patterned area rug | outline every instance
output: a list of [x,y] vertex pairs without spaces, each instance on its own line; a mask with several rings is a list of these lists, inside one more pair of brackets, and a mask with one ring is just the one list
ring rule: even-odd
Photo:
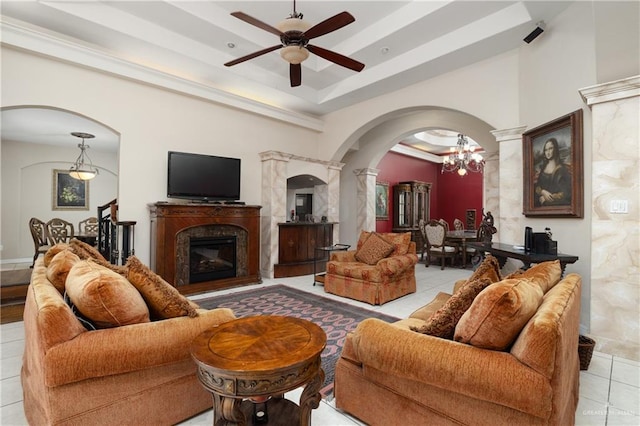
[[256,315],[277,315],[297,317],[311,321],[322,327],[327,336],[327,344],[321,356],[325,379],[321,392],[324,398],[330,398],[333,390],[335,364],[341,352],[347,333],[355,329],[362,320],[372,317],[378,318],[388,322],[396,322],[398,318],[361,308],[282,285],[274,285],[253,290],[249,290],[195,301],[203,308],[210,309],[218,307],[223,307],[232,309],[237,318]]

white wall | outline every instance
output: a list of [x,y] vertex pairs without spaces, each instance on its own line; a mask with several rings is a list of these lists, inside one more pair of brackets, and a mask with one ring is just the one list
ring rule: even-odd
[[460,69],[408,87],[386,95],[375,98],[324,116],[325,122],[325,131],[321,134],[317,157],[340,161],[349,148],[353,147],[366,132],[379,124],[399,115],[427,109],[448,109],[468,114],[497,128],[507,128],[518,121],[518,55],[514,51]]
[[99,167],[100,174],[89,182],[89,210],[52,210],[53,169],[68,170],[79,154],[78,149],[56,147],[31,143],[23,143],[3,140],[1,145],[2,159],[1,165],[2,193],[1,219],[2,255],[3,262],[21,259],[33,259],[34,247],[28,224],[30,218],[35,217],[45,222],[55,217],[59,217],[72,223],[76,229],[79,221],[91,216],[97,216],[97,206],[104,204],[115,198],[117,193],[117,154],[98,151],[91,151],[91,158],[95,165]]
[[[560,252],[578,255],[581,260],[567,268],[568,271],[580,273],[583,278],[582,313],[581,322],[586,332],[589,325],[589,318],[591,243],[591,217],[592,187],[590,178],[592,157],[591,142],[591,113],[582,100],[579,89],[596,83],[595,37],[594,33],[592,4],[588,2],[576,2],[554,20],[548,24],[544,33],[531,44],[520,49],[520,124],[532,129],[576,110],[583,109],[584,118],[583,131],[583,153],[584,175],[581,180],[584,192],[584,219],[566,218],[531,218],[517,217],[522,230],[524,226],[531,226],[535,232],[542,232],[546,226],[551,228]],[[517,158],[522,159],[522,150],[520,145]]]
[[57,107],[82,114],[106,125],[120,133],[119,176],[118,198],[120,207],[119,219],[139,222],[136,228],[136,255],[145,263],[149,263],[150,226],[147,204],[166,199],[166,172],[167,150],[175,150],[242,158],[241,199],[249,204],[261,204],[261,162],[258,153],[267,150],[276,150],[306,157],[315,157],[317,132],[192,97],[164,90],[2,46],[2,101],[4,107],[20,105],[40,105]]

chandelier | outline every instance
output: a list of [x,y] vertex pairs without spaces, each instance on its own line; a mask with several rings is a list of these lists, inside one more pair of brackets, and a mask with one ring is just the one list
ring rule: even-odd
[[82,132],[73,132],[70,134],[83,140],[78,146],[81,150],[80,154],[73,165],[70,168],[69,175],[73,178],[80,180],[89,180],[94,178],[99,173],[98,169],[94,167],[89,157],[85,151],[90,147],[84,144],[84,140],[94,138],[95,136],[91,134]]
[[479,172],[482,173],[484,166],[484,159],[480,154],[475,152],[475,146],[471,146],[465,135],[458,134],[457,146],[450,148],[450,152],[443,162],[441,173],[458,171],[456,172],[461,176],[465,176],[469,171],[475,173]]

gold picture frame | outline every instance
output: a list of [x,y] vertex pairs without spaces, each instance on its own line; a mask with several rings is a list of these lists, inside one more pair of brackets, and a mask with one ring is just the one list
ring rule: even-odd
[[388,220],[389,216],[389,184],[385,182],[376,182],[376,220]]
[[528,217],[564,217],[583,218],[584,185],[583,166],[583,110],[578,110],[557,119],[528,131],[523,134],[523,168],[524,172],[523,187],[523,214]]
[[52,179],[52,210],[89,210],[89,181],[75,179],[71,177],[68,170],[62,170],[54,169]]

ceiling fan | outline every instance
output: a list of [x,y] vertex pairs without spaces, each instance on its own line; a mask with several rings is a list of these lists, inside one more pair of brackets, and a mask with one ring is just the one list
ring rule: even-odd
[[311,39],[327,34],[343,27],[355,21],[354,17],[348,12],[342,12],[313,26],[303,20],[303,14],[296,12],[296,4],[294,0],[292,14],[274,27],[248,15],[242,12],[232,12],[231,15],[248,23],[280,37],[280,44],[269,47],[226,63],[225,66],[232,66],[282,48],[281,57],[290,63],[290,79],[291,87],[301,86],[301,63],[308,58],[310,52],[338,65],[360,72],[365,66],[364,64],[335,52],[309,44]]

